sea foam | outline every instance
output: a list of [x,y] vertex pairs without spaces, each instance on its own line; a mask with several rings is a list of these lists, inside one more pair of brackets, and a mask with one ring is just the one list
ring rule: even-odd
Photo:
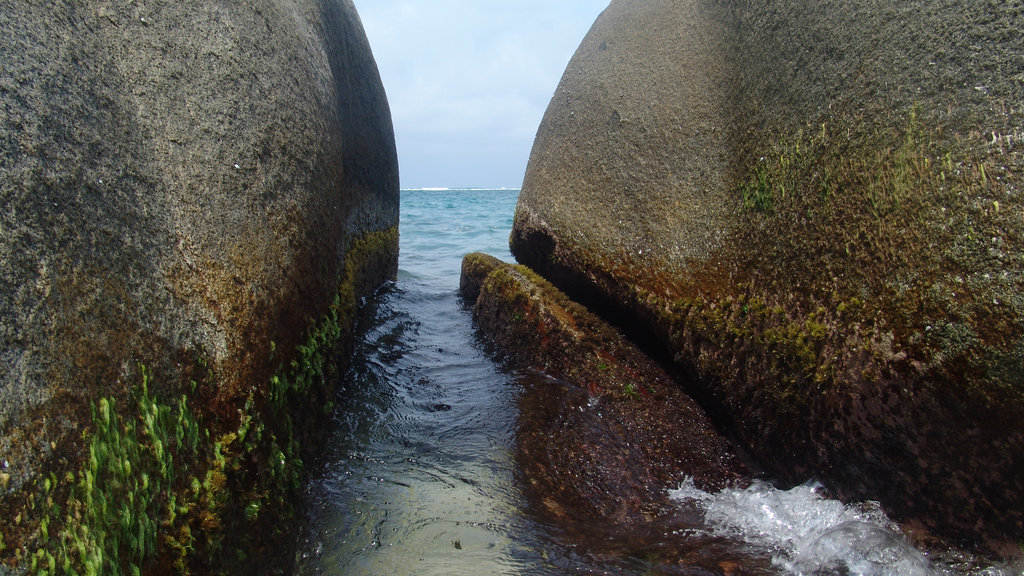
[[695,487],[691,478],[670,492],[670,497],[684,505],[693,505],[703,512],[708,529],[717,534],[737,538],[755,547],[766,549],[772,556],[773,564],[785,573],[800,576],[843,574],[862,576],[932,576],[938,574],[924,555],[913,547],[875,503],[848,505],[820,496],[820,484],[810,483],[787,490],[778,490],[766,482],[756,481],[745,489],[727,489],[717,493],[709,493]]

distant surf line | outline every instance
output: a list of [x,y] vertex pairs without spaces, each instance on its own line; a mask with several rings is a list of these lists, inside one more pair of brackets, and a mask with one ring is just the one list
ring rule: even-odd
[[522,189],[518,187],[482,187],[478,188],[464,187],[424,187],[420,188],[401,188],[400,191],[426,191],[430,192],[435,191],[439,192],[450,191],[458,192],[459,191],[519,191]]

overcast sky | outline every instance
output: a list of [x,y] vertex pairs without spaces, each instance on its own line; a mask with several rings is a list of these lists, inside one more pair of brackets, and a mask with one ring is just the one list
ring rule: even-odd
[[533,140],[544,112],[568,61],[600,12],[609,4],[606,0],[355,0],[387,93],[395,129],[403,188],[444,187],[520,187]]

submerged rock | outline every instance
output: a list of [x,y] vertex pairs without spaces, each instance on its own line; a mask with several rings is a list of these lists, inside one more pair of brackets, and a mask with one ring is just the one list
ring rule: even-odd
[[[249,519],[265,513],[270,484],[285,486],[297,458],[304,412],[291,403],[326,394],[316,383],[283,380],[306,369],[340,337],[357,298],[396,273],[397,260],[398,174],[390,112],[372,56],[352,0],[225,3],[61,0],[47,3],[9,2],[0,15],[0,199],[0,479],[0,557],[9,563],[40,546],[42,555],[64,546],[74,565],[100,557],[105,564],[90,569],[108,574],[140,564],[136,554],[167,558],[202,546],[200,535],[218,550],[221,513]],[[137,494],[112,496],[111,508],[144,503],[121,514],[125,534],[105,536],[122,557],[76,554],[76,538],[85,550],[104,538],[95,531],[62,525],[65,518],[90,518],[88,505],[61,502],[85,485],[76,476],[79,465],[103,466],[105,452],[83,463],[103,434],[93,434],[96,418],[106,418],[117,451],[140,441],[139,454],[161,461],[170,453],[178,464],[155,472],[115,451],[118,472],[92,469],[88,478],[110,487],[142,486]],[[199,500],[187,514],[204,516],[188,533],[186,496],[178,493],[178,510],[153,491],[163,481]],[[219,489],[249,491],[246,511],[220,510],[226,499]],[[138,407],[155,398],[152,415],[138,415]],[[246,474],[264,484],[245,485]],[[193,422],[201,439],[190,438]]]
[[508,265],[484,254],[470,254],[463,260],[462,292],[474,306],[474,321],[508,363],[524,372],[520,419],[516,435],[516,457],[519,477],[542,512],[562,522],[606,522],[612,531],[627,525],[641,525],[667,512],[667,489],[678,485],[688,476],[711,491],[743,480],[748,473],[702,411],[665,372],[609,326],[525,267]]
[[815,476],[849,500],[880,499],[891,514],[947,537],[1014,549],[1024,536],[1024,296],[1024,229],[1022,191],[1024,104],[1024,5],[911,1],[890,6],[872,2],[657,0],[614,0],[593,26],[566,69],[537,134],[515,217],[511,248],[517,259],[666,357],[715,421],[776,476],[795,485]]

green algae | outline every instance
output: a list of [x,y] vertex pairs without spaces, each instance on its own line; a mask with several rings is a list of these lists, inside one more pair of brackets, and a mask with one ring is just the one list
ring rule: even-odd
[[[849,498],[880,498],[898,516],[919,519],[938,533],[976,539],[976,518],[990,520],[989,535],[1019,531],[1017,493],[1006,489],[1005,478],[1014,476],[1009,461],[991,452],[991,445],[1019,453],[1021,438],[1014,423],[1024,411],[1024,355],[1024,261],[1016,248],[1024,244],[1019,183],[1022,175],[1018,157],[980,144],[977,136],[943,132],[938,116],[914,111],[879,123],[842,122],[842,115],[829,115],[798,130],[770,135],[754,133],[735,155],[736,166],[744,166],[725,192],[731,219],[718,246],[685,262],[659,261],[657,255],[589,245],[583,237],[540,230],[514,232],[516,255],[629,332],[672,363],[672,369],[721,424],[783,480],[798,482],[812,475],[830,481]],[[952,481],[968,469],[984,470],[971,482],[986,498],[956,497],[965,487]]]
[[[546,370],[556,377],[576,380],[592,394],[605,394],[630,400],[640,400],[651,388],[639,382],[639,374],[644,370],[638,367],[636,350],[621,335],[583,306],[567,297],[564,293],[526,266],[505,264],[484,255],[470,254],[463,259],[463,293],[480,295],[477,305],[489,310],[476,309],[474,314],[479,325],[483,316],[492,336],[500,340],[504,353],[544,359]],[[572,360],[547,358],[552,354],[569,355]]]
[[[657,322],[671,327],[668,345],[678,366],[698,378],[697,392],[756,455],[796,482],[800,474],[814,474],[841,487],[855,486],[849,497],[879,497],[898,515],[921,518],[937,530],[974,538],[973,517],[1012,527],[1013,496],[1001,484],[1012,468],[998,457],[985,460],[988,443],[1020,447],[1012,423],[1024,406],[1024,389],[1020,385],[1024,306],[1020,294],[1024,266],[1012,247],[1022,245],[1018,166],[997,152],[971,148],[923,121],[914,110],[896,128],[863,134],[823,123],[761,148],[734,193],[737,222],[723,248],[706,261],[692,264],[692,274],[666,286],[640,280],[632,306],[650,307],[642,292],[679,294],[671,307],[656,303]],[[964,454],[979,455],[967,469],[984,469],[986,477],[976,479],[997,507],[983,501],[957,502],[958,527],[947,516],[935,521],[934,502],[963,488],[946,481],[962,472]],[[953,422],[962,428],[936,428],[936,422]],[[930,486],[932,502],[922,497],[922,486]],[[981,431],[976,437],[955,430]]]
[[[711,381],[722,377],[730,368],[740,367],[741,377],[757,383],[756,387],[764,397],[771,397],[781,411],[795,415],[803,414],[812,398],[811,391],[835,387],[837,371],[842,369],[839,355],[829,353],[856,336],[846,332],[841,338],[832,330],[844,313],[848,314],[858,305],[856,301],[848,302],[832,311],[819,307],[807,313],[788,311],[781,304],[772,305],[762,297],[747,294],[715,301],[707,297],[681,298],[674,303],[666,316],[671,318],[670,345],[678,353],[677,362],[690,362],[690,358],[681,351],[697,351],[703,361],[698,372],[702,378]],[[857,335],[866,342],[870,334]]]
[[[1020,310],[1015,280],[1024,274],[1020,263],[1005,257],[994,263],[983,239],[1002,245],[1019,236],[1020,224],[1007,216],[1008,187],[1015,177],[1011,167],[997,165],[994,157],[949,149],[956,142],[923,124],[914,107],[899,128],[861,135],[826,123],[807,127],[788,138],[780,137],[751,163],[747,177],[736,188],[741,218],[726,249],[700,265],[691,279],[672,283],[671,289],[687,296],[672,308],[654,303],[659,323],[671,326],[678,357],[680,334],[692,331],[692,337],[738,356],[761,355],[774,380],[791,384],[798,380],[835,387],[834,358],[822,356],[827,342],[845,355],[841,343],[853,327],[857,339],[869,340],[886,331],[921,366],[934,366],[979,350],[990,359],[1003,356],[1009,334],[1021,332],[1011,310]],[[638,278],[631,306],[652,309],[647,293],[664,293],[666,288]],[[964,293],[1006,305],[1000,310],[983,307],[982,314],[966,308],[953,294]],[[885,351],[874,354],[879,366],[858,373],[872,379],[894,361]],[[728,277],[729,286],[714,280]],[[744,314],[729,312],[740,305]]]
[[62,480],[68,484],[64,505],[57,504],[53,497],[59,483],[54,473],[44,480],[41,501],[45,503],[46,511],[39,528],[42,546],[32,556],[31,569],[38,574],[139,574],[147,558],[155,554],[161,543],[157,535],[163,529],[174,533],[189,525],[182,513],[207,497],[216,488],[206,481],[182,503],[170,495],[176,492],[176,481],[190,474],[189,465],[199,453],[201,428],[184,395],[173,406],[160,403],[150,391],[151,375],[145,367],[140,367],[141,384],[136,393],[134,409],[127,410],[133,417],[120,415],[114,399],[102,398],[93,405],[92,431],[89,439],[88,454],[82,469],[76,474],[68,472]]
[[[1019,306],[1015,281],[1024,270],[1003,251],[996,262],[986,240],[1000,247],[1020,237],[1020,222],[1007,214],[1016,176],[1011,166],[997,164],[998,156],[970,153],[965,146],[950,149],[956,142],[923,124],[914,108],[901,128],[856,137],[826,123],[799,132],[792,140],[779,139],[750,169],[750,177],[737,188],[749,220],[762,222],[742,225],[735,246],[760,246],[757,255],[737,251],[722,254],[722,267],[759,287],[760,294],[795,292],[805,306],[835,307],[853,299],[867,303],[865,322],[876,316],[888,319],[897,339],[907,343],[922,357],[954,356],[965,338],[936,338],[929,327],[963,306],[949,295],[968,292],[984,301]],[[963,311],[950,333],[964,335],[975,344],[995,343],[1004,346],[1006,333],[1015,331],[1001,311]],[[765,198],[752,205],[748,198],[755,187]],[[816,294],[799,294],[814,285]]]
[[592,517],[627,531],[639,529],[635,522],[647,523],[659,514],[662,486],[680,481],[682,474],[691,474],[714,487],[736,479],[744,467],[735,460],[704,414],[661,368],[616,330],[528,268],[487,260],[486,275],[479,274],[481,257],[471,254],[463,260],[463,294],[478,294],[473,310],[474,322],[505,363],[534,375],[541,372],[543,377],[528,376],[521,400],[522,421],[517,428],[517,459],[523,468],[528,497],[537,501],[538,509],[556,521]]
[[[192,407],[187,392],[168,402],[152,391],[153,374],[142,365],[139,369],[140,384],[124,409],[111,396],[98,399],[93,406],[91,431],[84,436],[89,446],[78,470],[50,474],[17,519],[20,526],[24,515],[39,516],[30,551],[19,547],[13,557],[37,575],[136,574],[167,571],[179,574],[231,572],[263,536],[280,534],[281,521],[292,517],[291,504],[303,478],[303,454],[312,452],[307,444],[317,438],[316,425],[330,405],[328,375],[331,362],[351,332],[360,299],[382,278],[393,276],[397,253],[397,227],[355,238],[346,254],[346,263],[335,298],[323,318],[309,329],[304,342],[281,364],[266,386],[252,387],[238,409],[238,421],[226,427],[212,411]],[[193,395],[199,385],[194,381],[190,389]]]

